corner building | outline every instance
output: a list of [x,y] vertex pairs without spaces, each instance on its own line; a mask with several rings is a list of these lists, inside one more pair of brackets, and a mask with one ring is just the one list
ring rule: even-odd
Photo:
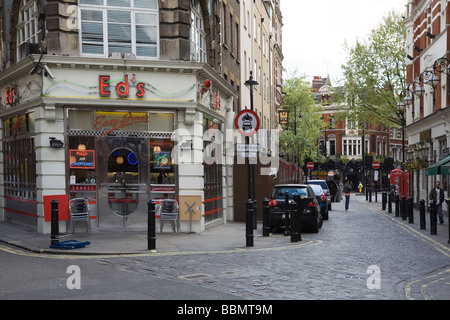
[[[185,0],[92,0],[68,1],[3,0],[2,15],[0,91],[1,95],[0,194],[0,220],[33,226],[41,233],[50,233],[49,201],[54,198],[59,199],[60,217],[67,211],[67,200],[78,197],[88,198],[90,205],[90,219],[92,228],[120,228],[147,227],[147,202],[170,198],[178,200],[182,232],[200,232],[211,226],[224,223],[233,216],[232,187],[232,165],[225,165],[225,143],[210,148],[217,130],[231,129],[238,96],[235,77],[231,82],[225,78],[215,57],[214,44],[219,5],[215,1]],[[67,224],[64,220],[60,222],[60,232],[64,232]]]

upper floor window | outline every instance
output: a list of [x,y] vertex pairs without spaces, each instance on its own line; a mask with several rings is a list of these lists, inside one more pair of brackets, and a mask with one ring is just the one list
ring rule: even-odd
[[41,30],[40,30],[38,22],[38,12],[36,0],[21,0],[19,10],[18,20],[16,28],[17,30],[17,40],[18,60],[24,59],[30,52],[29,48],[25,48],[31,44],[35,44],[39,43]]
[[159,27],[158,8],[156,0],[79,0],[80,16],[80,44],[82,54],[87,55],[110,56],[113,52],[126,53],[132,53],[139,58],[148,58],[157,59],[159,56]]
[[193,6],[191,12],[191,60],[198,62],[207,62],[206,55],[206,35],[204,27],[204,23],[201,11],[201,7],[198,0],[193,0]]

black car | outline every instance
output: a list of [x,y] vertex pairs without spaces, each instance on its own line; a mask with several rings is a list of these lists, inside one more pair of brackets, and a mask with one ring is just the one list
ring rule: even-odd
[[307,183],[311,185],[313,184],[318,185],[320,185],[325,193],[327,199],[328,209],[328,210],[332,210],[331,205],[331,195],[330,190],[325,180],[308,180]]
[[320,207],[323,220],[328,220],[329,218],[329,212],[327,203],[326,196],[321,186],[319,185],[310,185],[313,190],[313,191],[318,202]]
[[323,223],[323,220],[319,204],[311,187],[311,186],[304,184],[283,184],[274,186],[274,187],[269,198],[269,218],[268,224],[271,229],[285,226],[285,193],[288,191],[289,199],[293,201],[294,195],[298,195],[303,198],[306,197],[313,199],[311,203],[306,206],[303,212],[301,223],[302,229],[308,229],[317,234]]

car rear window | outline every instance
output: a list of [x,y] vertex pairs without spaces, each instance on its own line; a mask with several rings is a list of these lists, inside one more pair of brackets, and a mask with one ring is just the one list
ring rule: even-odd
[[299,188],[293,187],[281,187],[277,188],[274,188],[272,192],[271,197],[273,199],[284,199],[285,197],[285,193],[287,190],[289,194],[289,198],[293,198],[294,195],[300,195],[300,197],[306,197],[308,196],[308,192],[306,187],[297,187]]
[[311,187],[313,190],[315,195],[321,195],[323,192],[323,190],[321,186],[317,185],[311,185]]
[[329,189],[328,186],[325,181],[312,181],[308,182],[308,184],[313,185],[319,185],[323,188],[321,189]]

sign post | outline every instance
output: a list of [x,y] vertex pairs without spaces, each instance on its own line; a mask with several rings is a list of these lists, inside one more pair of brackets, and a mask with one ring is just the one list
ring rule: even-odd
[[306,183],[308,180],[308,178],[310,174],[310,171],[314,169],[314,163],[312,162],[308,162],[306,167],[307,167],[308,170],[306,178]]

